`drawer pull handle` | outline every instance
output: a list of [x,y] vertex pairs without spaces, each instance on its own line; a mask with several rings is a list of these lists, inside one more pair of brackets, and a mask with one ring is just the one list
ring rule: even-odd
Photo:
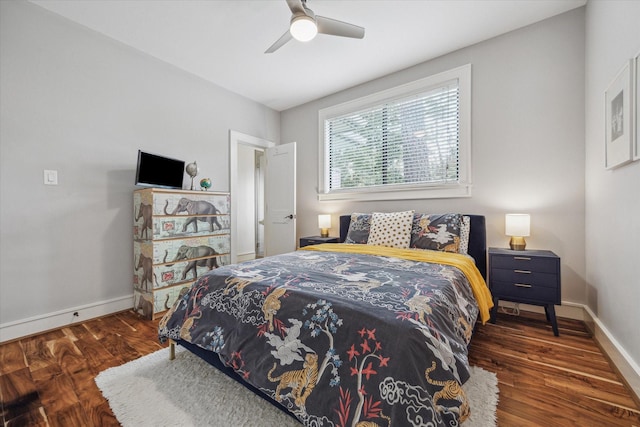
[[514,260],[523,260],[530,261],[531,259],[530,257],[514,256]]
[[531,271],[525,270],[514,270],[515,273],[526,274],[531,274]]
[[514,286],[522,288],[530,288],[533,286],[528,284],[515,283]]

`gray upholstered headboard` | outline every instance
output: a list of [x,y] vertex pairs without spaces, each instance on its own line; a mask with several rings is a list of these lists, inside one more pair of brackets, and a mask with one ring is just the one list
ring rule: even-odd
[[[486,228],[485,217],[480,215],[463,214],[470,217],[470,230],[468,254],[473,257],[480,272],[485,280],[487,276],[487,258],[486,235]],[[351,215],[340,215],[340,242],[344,242],[348,231],[351,218]]]

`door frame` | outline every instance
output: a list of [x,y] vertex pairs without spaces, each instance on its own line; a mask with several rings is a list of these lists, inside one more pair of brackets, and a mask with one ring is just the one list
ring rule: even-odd
[[243,145],[263,150],[276,146],[274,142],[261,138],[245,134],[230,129],[229,134],[229,145],[230,161],[229,165],[230,177],[230,183],[231,205],[230,209],[231,231],[231,245],[230,260],[232,264],[237,263],[237,219],[238,213],[235,207],[236,206],[233,199],[234,191],[238,190],[238,146]]

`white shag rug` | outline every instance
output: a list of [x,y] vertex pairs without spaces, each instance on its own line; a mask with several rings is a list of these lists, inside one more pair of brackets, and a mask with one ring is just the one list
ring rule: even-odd
[[[114,414],[123,427],[158,426],[227,426],[300,427],[299,423],[182,347],[176,346],[176,360],[169,361],[169,349],[163,349],[120,366],[110,368],[100,373],[94,380],[107,400]],[[472,378],[463,386],[473,410],[471,416],[462,427],[496,427],[496,410],[498,398],[497,378],[495,374],[478,367],[472,367]]]

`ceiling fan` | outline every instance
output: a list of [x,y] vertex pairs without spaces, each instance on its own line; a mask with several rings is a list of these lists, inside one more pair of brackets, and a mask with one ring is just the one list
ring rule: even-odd
[[293,38],[300,41],[311,41],[318,33],[337,36],[362,39],[364,37],[365,29],[359,26],[321,16],[315,15],[313,11],[306,6],[306,0],[286,0],[287,3],[292,13],[289,30],[284,33],[278,40],[265,51],[265,53],[273,53]]

